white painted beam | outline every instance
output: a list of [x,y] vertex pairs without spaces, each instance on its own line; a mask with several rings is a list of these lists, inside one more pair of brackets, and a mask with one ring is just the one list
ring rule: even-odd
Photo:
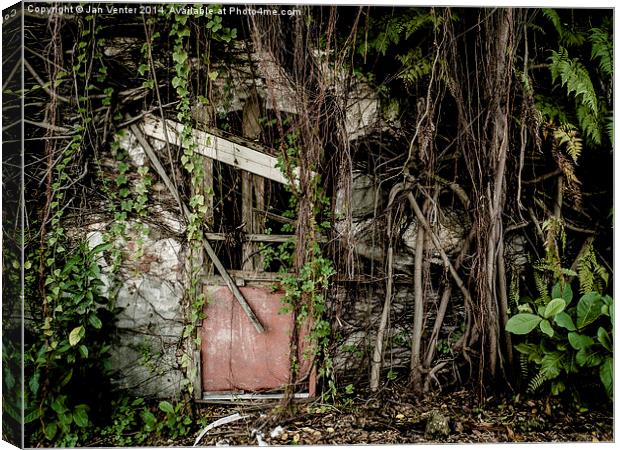
[[[232,141],[198,129],[193,129],[192,133],[197,145],[196,152],[207,157],[235,167],[261,176],[283,184],[288,185],[290,180],[277,168],[277,158]],[[141,127],[147,136],[162,141],[166,142],[166,134],[163,120],[150,115],[147,115],[144,120]],[[184,125],[166,118],[167,134],[171,144],[181,146],[181,136]]]

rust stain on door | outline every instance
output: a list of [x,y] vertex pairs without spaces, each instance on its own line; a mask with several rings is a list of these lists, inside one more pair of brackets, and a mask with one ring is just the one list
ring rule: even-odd
[[[281,301],[283,293],[260,287],[248,286],[239,288],[265,329],[265,333],[258,333],[228,288],[223,286],[209,287],[207,298],[206,315],[202,329],[202,374],[203,392],[222,391],[236,391],[240,390],[256,392],[277,389],[288,383],[290,370],[290,338],[293,322],[292,313],[283,314],[279,313],[282,307]],[[311,362],[301,356],[305,344],[302,332],[300,332],[300,363],[301,367],[299,379],[303,379],[310,372]]]

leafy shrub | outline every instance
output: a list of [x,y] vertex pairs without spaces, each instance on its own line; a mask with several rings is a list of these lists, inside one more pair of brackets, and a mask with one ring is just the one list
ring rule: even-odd
[[144,399],[140,398],[136,398],[132,400],[128,397],[124,397],[113,403],[113,413],[111,417],[111,423],[100,430],[101,436],[109,441],[109,444],[117,446],[125,446],[138,445],[142,444],[151,433],[155,430],[156,420],[155,416],[144,403]]
[[41,311],[44,317],[27,341],[26,364],[25,416],[26,434],[35,442],[48,442],[58,446],[74,446],[86,438],[88,429],[94,427],[91,411],[101,411],[110,405],[108,381],[109,367],[108,362],[113,316],[107,306],[108,300],[103,294],[103,284],[98,259],[101,253],[109,248],[109,244],[102,244],[91,250],[86,242],[81,242],[76,248],[58,255],[53,262],[55,267],[46,278],[46,310]]
[[172,439],[186,436],[191,432],[192,419],[190,414],[185,411],[187,404],[182,402],[177,403],[175,407],[169,402],[164,400],[159,403],[159,409],[165,413],[165,420],[157,422],[156,429],[159,435],[163,435],[163,432],[167,432],[166,436]]
[[529,382],[528,391],[533,392],[549,381],[551,393],[556,395],[565,390],[567,384],[577,387],[575,383],[580,375],[590,378],[597,377],[610,399],[613,393],[613,298],[595,291],[585,292],[575,304],[570,284],[558,282],[551,291],[551,296],[544,292],[537,300],[519,306],[521,312],[511,317],[506,326],[506,330],[517,335],[527,335],[527,340],[515,346],[516,350],[526,357],[527,361],[535,365],[537,372]]

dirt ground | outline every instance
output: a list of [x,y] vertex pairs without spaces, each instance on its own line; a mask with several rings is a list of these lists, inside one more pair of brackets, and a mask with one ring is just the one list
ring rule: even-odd
[[[511,442],[613,442],[613,413],[610,405],[599,411],[580,411],[556,399],[538,400],[516,398],[501,401],[489,399],[484,407],[477,406],[475,395],[465,390],[418,401],[396,391],[384,392],[370,400],[351,397],[345,404],[338,407],[323,405],[318,401],[295,404],[295,413],[286,418],[275,418],[273,413],[278,410],[277,403],[250,403],[231,405],[204,405],[200,407],[201,422],[207,424],[236,413],[245,418],[212,429],[201,438],[199,446],[230,446],[234,445],[255,446],[260,443],[270,445],[400,444],[411,443],[488,443]],[[160,441],[155,445],[192,446],[198,435],[199,431],[182,442]]]

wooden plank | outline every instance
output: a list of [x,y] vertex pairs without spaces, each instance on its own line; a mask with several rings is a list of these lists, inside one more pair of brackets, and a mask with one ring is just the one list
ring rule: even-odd
[[[253,271],[233,270],[229,270],[228,273],[236,280],[243,280],[247,283],[260,282],[274,282],[281,281],[284,277],[293,275],[290,273],[273,272]],[[211,277],[205,277],[206,282],[210,283],[215,282],[220,283],[220,277],[216,275]]]
[[[273,242],[277,243],[285,242],[291,239],[295,239],[295,235],[280,235],[258,234],[246,234],[242,236],[246,241],[251,242]],[[211,233],[209,232],[204,234],[209,240],[216,241],[224,241],[226,234],[222,233]],[[324,242],[326,240],[321,238],[320,242]]]
[[[210,158],[283,184],[288,185],[289,181],[277,167],[277,159],[271,156],[219,136],[193,128],[192,134],[197,145],[196,152]],[[153,116],[145,116],[142,126],[144,133],[148,136],[166,142],[166,135],[163,129],[164,121]],[[181,146],[180,138],[184,125],[166,118],[166,125],[171,144]]]
[[[254,195],[255,207],[261,210],[265,209],[265,178],[253,174],[252,179],[252,188]],[[253,228],[251,233],[263,233],[265,230],[265,217],[254,214],[254,208],[251,208],[248,214],[252,219]],[[263,256],[259,251],[259,246],[254,243],[254,252],[253,261],[254,269],[264,269],[264,260]]]
[[254,208],[254,211],[255,215],[263,216],[263,217],[271,219],[281,223],[288,224],[294,224],[295,222],[293,219],[287,218],[277,214],[267,211],[256,208]]
[[[224,401],[247,400],[272,400],[284,398],[284,393],[274,393],[270,394],[252,393],[222,392],[212,393],[203,393],[202,402],[208,403],[209,402]],[[308,399],[314,396],[309,393],[294,393],[292,397],[296,399]]]
[[[253,233],[254,231],[252,201],[252,190],[253,192],[252,174],[243,170],[241,173],[241,219],[246,233]],[[242,244],[242,270],[251,271],[255,270],[253,254],[256,250],[256,245],[250,241],[244,241]]]
[[[265,330],[245,299],[239,289],[226,270],[206,238],[202,243],[205,250],[220,274],[250,320],[259,333],[263,333]],[[190,212],[186,205],[182,202],[178,193],[160,162],[155,152],[144,136],[136,125],[131,125],[130,128],[144,149],[158,174],[175,199],[179,204],[187,221],[189,220]]]
[[[259,233],[264,232],[264,225],[262,220],[253,214],[253,208],[255,204],[257,208],[264,209],[264,178],[258,175],[243,171],[241,175],[242,181],[242,187],[241,191],[242,201],[241,213],[246,233]],[[252,93],[245,103],[243,108],[242,127],[242,133],[243,137],[249,140],[258,140],[261,134],[260,117],[261,115],[260,98],[254,89]],[[242,242],[242,269],[251,271],[263,268],[262,258],[260,256],[259,245],[250,241]]]

